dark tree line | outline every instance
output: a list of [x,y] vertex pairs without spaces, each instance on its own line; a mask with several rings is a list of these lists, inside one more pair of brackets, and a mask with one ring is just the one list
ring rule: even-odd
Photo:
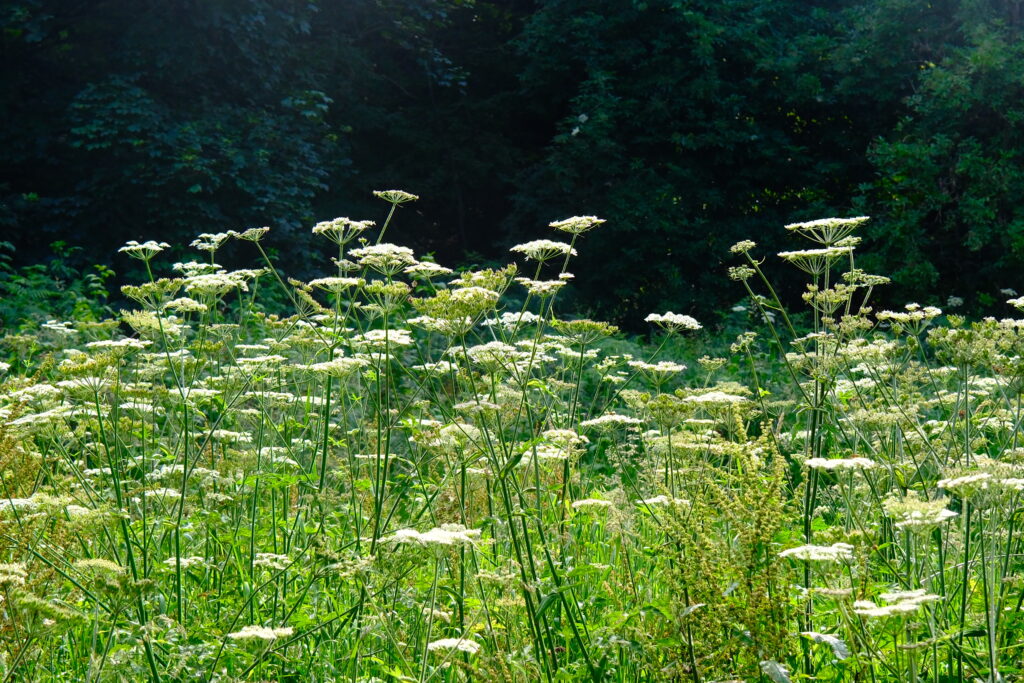
[[450,262],[503,261],[508,244],[545,234],[547,221],[581,213],[601,215],[609,222],[586,238],[576,270],[577,307],[628,321],[655,309],[706,311],[739,298],[722,275],[732,242],[753,237],[769,252],[785,246],[782,223],[828,215],[871,214],[868,266],[896,277],[896,300],[951,294],[988,300],[1005,287],[1024,289],[1019,273],[1024,247],[1024,49],[1021,2],[1004,0],[476,0],[9,0],[0,5],[3,39],[0,144],[0,225],[22,261],[40,260],[53,240],[86,246],[87,258],[104,261],[127,238],[187,242],[197,233],[271,224],[274,245],[289,268],[299,274],[315,259],[307,234],[313,222],[338,215],[381,218],[370,190],[399,187],[424,197],[402,213],[391,237]]

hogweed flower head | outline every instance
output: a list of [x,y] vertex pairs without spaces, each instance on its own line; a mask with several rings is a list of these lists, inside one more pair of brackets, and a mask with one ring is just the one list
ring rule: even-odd
[[382,199],[394,205],[396,205],[418,200],[420,196],[401,190],[384,190],[382,191],[373,191],[374,196]]
[[551,222],[548,226],[557,230],[571,234],[578,235],[586,232],[606,222],[606,221],[595,216],[576,216],[565,219]]
[[481,529],[469,529],[459,524],[445,524],[422,533],[410,528],[400,529],[390,536],[381,538],[381,542],[408,544],[448,546],[471,545],[479,541],[481,536]]
[[336,244],[343,245],[375,225],[374,221],[359,221],[350,219],[346,217],[339,217],[329,221],[318,222],[312,229],[313,234],[322,235]]
[[821,275],[829,269],[836,260],[853,252],[853,246],[830,246],[825,248],[779,252],[778,256],[808,273],[814,275]]
[[247,641],[260,641],[269,643],[281,638],[292,636],[293,631],[292,627],[285,627],[273,628],[254,625],[244,626],[240,631],[227,634],[227,638],[234,640]]
[[258,242],[269,232],[270,228],[268,227],[258,227],[247,229],[239,233],[232,231],[234,238],[252,242]]
[[831,246],[850,235],[859,226],[870,219],[866,216],[859,216],[850,218],[827,218],[810,221],[789,224],[785,226],[786,230],[797,233],[826,246]]
[[936,527],[959,514],[945,508],[948,500],[944,498],[940,498],[924,501],[908,498],[903,499],[892,497],[883,502],[883,508],[888,516],[896,521],[894,526],[911,531],[921,533],[929,533]]
[[822,546],[809,544],[788,549],[779,553],[779,557],[791,557],[795,559],[806,561],[827,562],[853,561],[853,546],[845,543],[836,543],[829,546]]
[[224,244],[232,235],[237,234],[233,231],[228,232],[216,233],[203,233],[190,243],[190,246],[198,250],[208,252],[212,254]]
[[166,249],[170,248],[169,244],[165,242],[158,242],[150,240],[140,244],[138,241],[132,240],[119,249],[119,253],[127,253],[130,257],[149,262],[155,255]]
[[362,266],[370,268],[388,276],[393,276],[407,267],[417,263],[413,251],[409,248],[389,243],[379,244],[352,249],[348,253]]
[[877,466],[877,463],[869,459],[863,457],[843,458],[822,458],[818,457],[808,459],[804,464],[808,469],[829,470],[862,470],[871,469]]
[[432,652],[437,651],[445,652],[453,650],[470,654],[475,654],[480,650],[481,646],[478,642],[463,638],[445,638],[427,643],[427,650]]
[[510,248],[510,251],[521,253],[525,255],[528,259],[543,262],[559,256],[564,256],[568,255],[577,256],[577,251],[567,243],[544,239],[540,239],[516,245]]
[[893,604],[878,606],[873,601],[862,600],[856,601],[853,606],[854,613],[871,618],[876,617],[883,618],[887,617],[907,615],[915,612],[926,603],[942,600],[942,596],[927,593],[923,588],[909,591],[899,591],[884,593],[878,597]]
[[702,329],[702,325],[695,319],[689,315],[681,314],[677,314],[670,311],[663,314],[651,313],[645,318],[645,322],[651,322],[657,325],[669,333],[678,332],[684,330],[697,330]]
[[747,253],[756,247],[756,242],[749,240],[743,240],[736,243],[730,247],[730,252],[734,254],[745,254]]

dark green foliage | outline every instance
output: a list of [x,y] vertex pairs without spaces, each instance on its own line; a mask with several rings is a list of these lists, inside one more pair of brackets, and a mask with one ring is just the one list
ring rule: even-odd
[[16,268],[12,266],[13,244],[0,241],[0,329],[9,331],[17,329],[29,331],[37,329],[40,323],[56,318],[61,321],[95,321],[110,313],[103,303],[107,297],[106,281],[115,274],[103,265],[96,265],[86,270],[79,267],[82,249],[57,242],[51,245],[53,255],[46,263]]
[[1020,3],[1001,0],[770,0],[349,0],[329,3],[250,0],[203,2],[12,0],[0,9],[3,90],[0,94],[0,224],[27,263],[42,258],[54,239],[84,245],[93,259],[104,258],[127,239],[161,239],[186,244],[194,234],[270,224],[275,229],[268,240],[291,272],[307,272],[314,255],[307,239],[310,224],[342,214],[381,221],[385,210],[369,191],[397,186],[423,196],[388,238],[436,253],[441,260],[504,263],[508,246],[553,220],[586,211],[609,221],[589,236],[572,292],[576,307],[631,325],[654,309],[690,310],[706,317],[737,297],[720,279],[728,248],[737,239],[752,237],[774,252],[784,222],[827,215],[871,214],[872,268],[895,275],[894,303],[929,292],[997,300],[999,287],[1014,287],[1024,248],[1021,163],[1024,74]]

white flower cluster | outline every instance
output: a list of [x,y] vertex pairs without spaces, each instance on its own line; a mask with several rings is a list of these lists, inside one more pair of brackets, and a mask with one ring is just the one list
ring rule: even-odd
[[854,613],[868,617],[885,617],[905,615],[915,612],[926,603],[941,600],[941,596],[927,593],[923,588],[918,590],[883,593],[878,597],[892,604],[880,606],[871,601],[863,600],[854,602],[853,609]]
[[912,531],[927,532],[948,520],[955,517],[959,514],[945,508],[948,499],[933,499],[929,501],[922,501],[909,498],[903,500],[893,497],[883,502],[883,507],[887,515],[896,521],[894,526]]
[[454,650],[471,654],[475,654],[480,650],[481,646],[478,642],[462,638],[446,638],[434,641],[427,644],[427,651],[450,651]]
[[414,253],[410,248],[387,243],[352,249],[348,253],[362,266],[367,267],[387,275],[393,275],[416,263]]
[[929,321],[943,314],[940,308],[929,306],[922,307],[918,304],[914,303],[910,303],[905,306],[905,311],[897,312],[886,310],[879,312],[876,316],[879,321],[888,321],[905,324]]
[[347,378],[359,372],[370,364],[368,361],[360,358],[337,357],[332,360],[313,364],[304,367],[306,370],[339,378]]
[[704,406],[713,406],[734,405],[748,403],[750,400],[742,396],[731,394],[718,390],[714,390],[706,393],[686,397],[681,401],[688,403]]
[[598,509],[611,507],[614,504],[610,501],[602,499],[591,498],[575,500],[570,506],[574,509],[598,508]]
[[255,625],[244,626],[240,631],[227,634],[227,638],[234,640],[249,641],[261,641],[269,643],[281,638],[290,637],[293,633],[293,629],[289,627],[272,628]]
[[165,242],[158,242],[150,240],[140,244],[138,241],[132,240],[119,249],[119,253],[125,253],[134,258],[146,261],[150,260],[154,256],[165,249],[171,248],[169,244]]
[[568,244],[560,242],[544,239],[540,239],[516,245],[510,248],[510,251],[522,253],[528,258],[534,260],[542,262],[558,256],[572,255],[576,257],[577,251]]
[[686,365],[681,364],[669,361],[660,361],[657,363],[650,363],[642,361],[633,360],[627,362],[627,365],[639,371],[656,375],[667,375],[679,373],[687,369]]
[[549,222],[549,227],[574,235],[578,235],[588,231],[606,222],[606,221],[595,216],[576,216],[565,219]]
[[871,469],[877,466],[877,463],[869,459],[863,457],[843,458],[822,458],[818,457],[808,459],[804,464],[808,469],[829,470],[860,470]]
[[350,219],[346,217],[341,217],[317,223],[312,229],[313,234],[321,235],[338,244],[344,244],[375,225],[374,221],[359,221]]
[[589,427],[600,428],[612,428],[620,426],[635,426],[643,424],[643,420],[635,417],[628,416],[612,413],[608,413],[595,418],[580,422],[580,427],[589,428]]
[[809,544],[788,549],[779,553],[779,557],[791,557],[795,559],[806,561],[828,562],[853,561],[853,546],[845,543],[835,543],[829,546],[822,546]]
[[644,321],[655,323],[667,331],[673,332],[683,330],[698,330],[703,327],[698,321],[689,315],[681,314],[677,314],[670,311],[663,314],[653,313],[649,314]]
[[381,542],[405,544],[409,543],[421,545],[441,545],[445,546],[464,545],[470,545],[479,540],[481,535],[481,529],[469,529],[459,524],[445,524],[440,527],[436,527],[426,532],[419,532],[412,528],[400,529],[390,536],[382,538]]

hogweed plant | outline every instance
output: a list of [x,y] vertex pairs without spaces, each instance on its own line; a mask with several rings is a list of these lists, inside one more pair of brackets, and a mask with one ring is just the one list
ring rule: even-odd
[[[987,681],[1012,680],[1021,661],[1020,494],[1024,487],[1022,320],[966,322],[919,305],[875,314],[868,306],[873,289],[887,281],[855,268],[857,217],[787,225],[813,247],[779,255],[807,273],[811,330],[798,330],[747,241],[732,250],[745,261],[730,272],[750,294],[768,337],[744,333],[730,349],[749,371],[726,377],[727,358],[662,358],[673,337],[694,334],[702,325],[688,315],[656,311],[648,353],[616,353],[615,326],[564,314],[556,304],[577,250],[604,220],[585,215],[553,222],[554,235],[512,247],[519,264],[457,273],[382,239],[411,194],[390,189],[374,193],[388,205],[384,223],[339,218],[314,225],[331,265],[322,277],[300,282],[280,274],[262,246],[267,228],[198,236],[196,260],[167,265],[164,242],[129,243],[121,251],[143,262],[149,280],[123,289],[135,307],[109,322],[53,321],[40,329],[26,354],[22,336],[8,338],[0,407],[0,550],[0,670],[5,680],[694,681]],[[225,248],[249,249],[259,267],[228,272],[216,263]],[[259,296],[269,289],[293,307],[287,315],[266,314]],[[782,375],[759,363],[765,345],[782,358]]]

